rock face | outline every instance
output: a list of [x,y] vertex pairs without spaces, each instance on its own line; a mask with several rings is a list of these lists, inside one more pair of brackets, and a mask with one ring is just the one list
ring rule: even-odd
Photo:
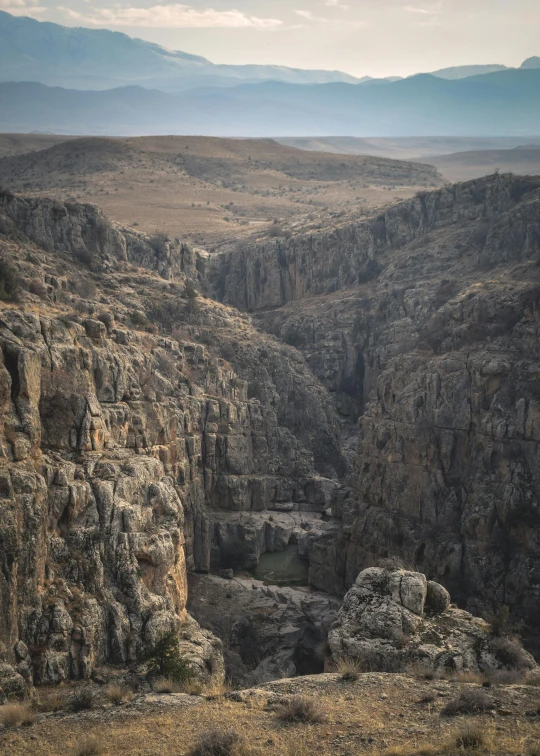
[[[353,658],[374,670],[391,671],[403,670],[410,664],[422,665],[426,670],[445,671],[491,671],[503,667],[497,645],[489,635],[489,627],[486,622],[451,606],[448,592],[441,585],[427,580],[424,574],[399,570],[388,570],[381,568],[368,568],[360,573],[353,586],[346,595],[336,623],[329,634],[328,641],[334,659]],[[517,649],[522,669],[536,667],[533,658],[522,649]]]
[[[177,630],[183,651],[203,676],[223,676],[222,644],[187,615],[187,568],[205,570],[229,567],[233,551],[235,568],[252,566],[263,551],[284,548],[320,519],[345,464],[339,450],[337,418],[330,399],[294,350],[258,333],[244,317],[210,301],[190,302],[183,290],[187,266],[178,260],[179,246],[161,268],[144,238],[130,237],[105,222],[97,209],[21,199],[7,195],[0,198],[1,255],[16,268],[20,280],[19,305],[3,305],[0,320],[0,638],[3,660],[13,666],[1,678],[28,679],[38,685],[91,676],[93,669],[108,664],[131,665],[166,631]],[[152,312],[163,331],[151,326],[144,313]],[[232,547],[238,539],[246,545],[243,552]],[[240,518],[253,518],[251,531]]]
[[[486,659],[470,654],[467,638],[485,639],[483,624],[450,608],[443,584],[459,602],[478,613],[506,604],[534,627],[540,602],[539,453],[540,192],[537,179],[496,176],[424,195],[390,209],[375,219],[311,237],[227,253],[208,261],[177,241],[155,240],[110,225],[96,208],[0,195],[0,257],[16,274],[20,288],[0,306],[0,655],[2,688],[90,676],[97,666],[134,663],[165,630],[176,629],[186,653],[203,676],[224,674],[220,643],[209,630],[201,630],[187,612],[187,572],[239,571],[255,566],[261,554],[295,545],[308,564],[311,587],[339,595],[354,583],[359,572],[393,555],[433,580],[407,572],[388,593],[371,584],[353,586],[341,615],[349,629],[357,622],[359,596],[382,609],[359,619],[367,643],[378,639],[401,664],[403,635],[434,664],[481,665]],[[304,597],[260,587],[247,599],[246,585],[233,583],[240,613],[222,634],[193,588],[192,607],[226,640],[254,630],[242,617],[261,612],[256,632],[265,652],[251,668],[234,648],[241,675],[257,679],[301,668],[328,627],[331,599],[314,609]],[[237,306],[259,310],[252,318],[222,303],[194,295],[193,285]],[[348,631],[334,642],[351,652],[363,637]],[[431,625],[426,608],[444,618],[445,627]],[[224,581],[207,584],[215,596],[225,591]]]
[[331,521],[326,523],[322,538],[309,538],[312,582],[317,588],[334,590],[352,585],[359,571],[393,555],[444,584],[458,601],[479,614],[506,604],[531,627],[538,626],[540,598],[540,501],[538,413],[540,278],[540,195],[538,178],[500,175],[449,187],[391,207],[377,218],[308,237],[302,236],[228,253],[212,261],[214,279],[223,283],[216,296],[252,311],[261,327],[300,349],[315,376],[331,392],[342,421],[342,450],[352,460],[352,472],[335,491]]
[[325,593],[268,585],[261,582],[243,578],[225,579],[212,575],[194,577],[190,584],[190,609],[204,626],[224,640],[224,654],[227,666],[227,673],[235,685],[244,687],[284,677],[322,672],[324,668],[324,654],[321,650],[339,609],[340,600]]

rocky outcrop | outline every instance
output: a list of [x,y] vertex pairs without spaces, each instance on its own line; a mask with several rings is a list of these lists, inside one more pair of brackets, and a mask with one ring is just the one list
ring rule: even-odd
[[[449,672],[476,671],[489,672],[503,667],[500,656],[500,648],[490,635],[489,626],[486,622],[452,606],[448,592],[439,584],[428,580],[420,573],[379,568],[368,568],[359,574],[353,586],[346,595],[336,623],[329,634],[328,641],[334,659],[351,658],[370,669],[388,671],[404,670],[408,665],[418,665],[426,670]],[[533,658],[522,649],[515,645],[513,652],[521,669],[536,668]]]
[[159,235],[151,238],[126,228],[119,228],[109,222],[98,207],[92,205],[22,197],[3,190],[0,196],[0,233],[16,238],[22,241],[29,240],[45,250],[52,252],[66,252],[71,258],[100,270],[111,270],[126,262],[155,271],[164,278],[173,278],[185,274],[194,279],[198,278],[196,253],[188,246],[165,235]]
[[324,646],[329,630],[336,618],[341,600],[324,593],[270,585],[257,580],[242,578],[224,579],[216,575],[194,576],[190,581],[190,611],[194,613],[202,624],[223,640],[227,674],[234,684],[243,687],[285,677],[322,672],[324,668]]

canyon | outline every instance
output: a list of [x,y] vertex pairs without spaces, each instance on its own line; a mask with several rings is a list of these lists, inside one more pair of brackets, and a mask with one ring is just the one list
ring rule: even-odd
[[[20,687],[96,677],[105,667],[135,665],[149,645],[171,629],[179,634],[182,650],[202,679],[230,677],[247,684],[321,670],[319,646],[335,634],[340,602],[365,568],[406,569],[445,586],[462,610],[485,616],[507,605],[532,651],[537,650],[540,600],[539,456],[540,430],[540,178],[497,175],[425,192],[357,220],[335,218],[331,227],[263,239],[232,242],[211,255],[170,236],[152,237],[109,221],[96,206],[0,192],[0,252],[3,278],[11,271],[18,285],[0,304],[0,686],[6,695]],[[307,565],[307,586],[273,586],[252,577],[261,555],[294,547]]]

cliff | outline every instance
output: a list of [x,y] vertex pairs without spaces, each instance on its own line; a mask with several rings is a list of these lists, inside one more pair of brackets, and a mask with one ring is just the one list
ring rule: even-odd
[[444,583],[459,601],[475,612],[486,612],[507,603],[532,628],[537,625],[540,576],[538,445],[538,335],[540,296],[540,183],[538,179],[498,175],[449,187],[398,204],[372,220],[320,233],[233,251],[211,260],[216,296],[239,307],[253,311],[260,326],[301,350],[314,374],[331,392],[342,421],[342,448],[353,459],[353,471],[333,500],[332,515],[321,536],[309,536],[311,581],[318,588],[335,591],[351,585],[361,569],[392,556]]
[[[226,656],[239,664],[239,678],[254,680],[316,668],[315,649],[327,634],[336,609],[334,597],[304,599],[298,590],[247,592],[242,582],[230,587],[230,572],[254,568],[262,553],[294,545],[309,565],[310,586],[340,596],[353,585],[360,571],[391,557],[447,587],[461,606],[482,614],[506,605],[531,628],[537,625],[540,594],[539,429],[540,183],[537,179],[494,176],[415,197],[369,220],[325,232],[236,249],[210,257],[169,238],[149,238],[109,223],[96,207],[0,194],[1,315],[0,320],[0,647],[4,688],[15,690],[22,679],[41,683],[88,677],[105,664],[133,665],[165,630],[177,629],[185,652],[202,678],[224,675],[220,640],[200,628],[187,611],[187,572],[227,572],[194,582],[190,600],[194,613],[226,641]],[[247,661],[237,649],[254,633],[263,638],[254,661]],[[237,604],[225,623],[205,602],[207,596],[221,606],[231,595]],[[258,622],[246,626],[243,613],[259,612]]]
[[[297,537],[304,527],[319,527],[322,508],[328,505],[339,472],[344,470],[337,437],[338,422],[330,399],[294,350],[258,333],[245,316],[198,296],[186,284],[186,272],[196,277],[193,253],[177,242],[168,243],[161,257],[152,250],[150,240],[111,226],[96,208],[25,199],[7,194],[0,198],[0,250],[4,275],[8,267],[19,282],[12,301],[3,301],[0,323],[0,493],[0,597],[0,640],[3,660],[14,664],[27,681],[52,684],[68,678],[87,678],[101,665],[134,663],[162,633],[174,628],[181,634],[183,650],[203,677],[224,675],[220,642],[187,615],[187,568],[252,567],[261,552]],[[221,528],[221,513],[230,510],[243,517]]]

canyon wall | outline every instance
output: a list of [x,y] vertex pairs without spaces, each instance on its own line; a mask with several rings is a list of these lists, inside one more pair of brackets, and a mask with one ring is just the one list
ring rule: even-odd
[[299,237],[228,253],[212,262],[225,284],[215,295],[251,311],[261,327],[299,348],[321,383],[331,392],[342,421],[342,447],[352,460],[353,469],[333,499],[332,515],[322,534],[308,535],[311,582],[318,588],[335,591],[352,584],[360,570],[392,556],[444,583],[461,604],[484,614],[506,603],[531,626],[537,625],[540,594],[539,366],[540,282],[540,180],[497,175],[432,192],[391,208],[376,219],[308,237]]
[[[163,633],[174,628],[180,635],[182,649],[203,677],[223,675],[221,643],[187,614],[187,569],[249,568],[257,563],[259,555],[299,539],[305,530],[318,528],[345,464],[339,451],[338,422],[331,400],[296,351],[256,331],[246,317],[221,305],[185,294],[186,271],[193,272],[179,243],[170,244],[165,267],[155,264],[149,240],[112,227],[95,208],[24,199],[7,195],[0,198],[1,256],[20,279],[15,301],[3,303],[0,321],[0,523],[0,649],[2,660],[16,666],[23,678],[38,684],[89,676],[103,664],[134,664]],[[173,313],[176,331],[150,324],[143,312],[155,312],[161,319]]]

